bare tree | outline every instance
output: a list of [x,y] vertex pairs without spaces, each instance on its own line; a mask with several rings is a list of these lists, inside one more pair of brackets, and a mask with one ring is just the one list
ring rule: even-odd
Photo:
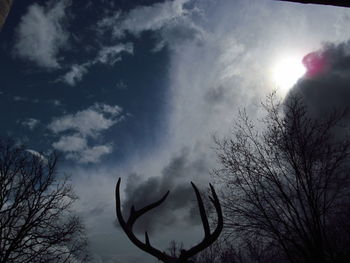
[[152,246],[147,232],[145,232],[145,242],[140,241],[133,232],[133,226],[137,219],[149,211],[157,207],[163,203],[169,194],[169,191],[159,200],[144,207],[136,210],[134,206],[131,207],[130,214],[127,221],[124,220],[121,209],[120,192],[121,177],[119,179],[116,186],[116,212],[119,223],[121,227],[132,243],[142,250],[162,261],[165,263],[189,263],[194,261],[191,258],[214,243],[218,238],[223,228],[223,217],[220,203],[216,193],[212,185],[210,183],[211,195],[209,198],[214,206],[217,214],[217,225],[213,232],[211,232],[208,219],[201,196],[196,186],[191,182],[193,188],[195,192],[205,235],[202,241],[188,250],[183,249],[180,251],[180,255],[176,255],[177,250],[175,242],[172,246],[176,248],[171,250],[170,255]]
[[350,254],[347,248],[350,240],[349,223],[350,178],[349,173],[350,142],[349,137],[341,126],[345,112],[335,111],[322,118],[315,118],[310,115],[301,98],[293,95],[283,105],[272,94],[263,106],[267,114],[260,124],[265,129],[256,128],[245,112],[241,112],[240,119],[235,126],[232,137],[217,141],[219,161],[223,167],[215,172],[225,185],[223,192],[223,207],[226,218],[226,234],[237,234],[254,242],[258,240],[263,247],[273,247],[284,252],[285,259],[291,262],[349,262]]
[[75,262],[87,259],[86,248],[86,241],[84,235],[84,229],[78,217],[70,212],[71,204],[77,199],[66,179],[60,180],[57,173],[57,155],[51,154],[47,159],[40,155],[29,152],[23,146],[18,146],[9,140],[0,140],[0,263],[14,262],[18,263],[35,262]]

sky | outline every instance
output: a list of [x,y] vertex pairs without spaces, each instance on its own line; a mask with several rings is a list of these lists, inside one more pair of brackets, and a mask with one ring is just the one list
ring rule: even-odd
[[0,137],[12,137],[32,150],[46,154],[53,150],[61,152],[60,172],[69,175],[79,199],[74,208],[86,226],[93,262],[155,262],[156,260],[135,248],[116,224],[114,201],[114,190],[118,177],[122,178],[122,201],[126,210],[133,203],[139,207],[155,200],[170,189],[170,195],[164,204],[136,225],[135,231],[140,234],[147,228],[153,245],[164,250],[173,239],[189,247],[199,241],[203,235],[190,182],[196,182],[204,196],[209,182],[214,180],[210,172],[218,166],[213,138],[228,135],[239,109],[245,109],[252,118],[261,116],[259,102],[277,88],[277,95],[284,99],[289,91],[300,92],[317,115],[326,109],[339,104],[347,106],[350,100],[349,84],[350,60],[350,9],[335,7],[297,4],[267,0],[177,0],[171,1],[131,0],[91,0],[85,1],[63,0],[35,1],[16,1],[0,34],[0,123]]

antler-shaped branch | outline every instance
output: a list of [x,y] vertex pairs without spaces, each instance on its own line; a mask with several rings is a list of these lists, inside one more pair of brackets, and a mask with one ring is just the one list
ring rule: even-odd
[[133,229],[133,225],[138,218],[147,212],[154,208],[158,206],[168,197],[169,191],[159,200],[138,210],[135,210],[134,206],[132,206],[130,212],[129,218],[126,223],[121,212],[120,191],[120,185],[121,179],[120,177],[117,183],[115,195],[116,195],[116,212],[119,223],[122,228],[128,237],[137,247],[146,252],[152,255],[163,262],[168,261],[173,258],[155,248],[151,246],[147,232],[145,232],[145,243],[141,242],[135,235],[132,230]]
[[167,198],[169,191],[159,200],[144,207],[136,211],[133,205],[131,208],[129,218],[126,223],[121,213],[120,190],[121,177],[119,179],[116,186],[116,211],[118,220],[122,228],[130,240],[138,247],[142,250],[152,255],[163,262],[176,262],[181,263],[188,262],[187,260],[206,248],[212,244],[219,236],[223,228],[223,219],[221,207],[219,200],[213,187],[210,183],[210,187],[212,195],[209,197],[215,208],[218,215],[218,221],[215,230],[211,233],[207,216],[201,196],[196,186],[191,182],[193,188],[195,192],[197,200],[205,235],[203,239],[200,243],[188,250],[183,250],[178,258],[173,257],[151,246],[147,232],[145,232],[145,243],[139,240],[132,231],[133,225],[139,217],[154,208],[160,205]]
[[200,243],[188,250],[184,250],[181,254],[179,258],[179,262],[186,262],[186,260],[194,256],[194,255],[208,247],[215,242],[215,241],[219,236],[223,228],[223,218],[221,206],[218,198],[214,188],[210,183],[210,187],[212,196],[209,196],[210,201],[212,202],[216,210],[217,214],[217,225],[213,233],[211,233],[209,225],[207,216],[205,210],[201,196],[197,188],[193,182],[190,182],[195,192],[197,200],[201,218],[204,230],[205,235],[203,239]]

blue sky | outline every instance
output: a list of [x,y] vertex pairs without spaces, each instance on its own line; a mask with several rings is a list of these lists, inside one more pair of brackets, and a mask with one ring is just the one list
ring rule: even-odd
[[239,1],[226,0],[122,1],[96,0],[92,1],[52,0],[47,1],[15,1],[5,26],[0,34],[0,65],[1,69],[0,100],[1,136],[11,136],[36,151],[59,150],[62,155],[61,170],[69,175],[80,198],[75,208],[86,224],[95,262],[138,262],[155,262],[132,246],[115,224],[113,190],[118,177],[122,177],[125,203],[142,204],[153,200],[170,188],[172,195],[160,213],[160,220],[147,219],[141,227],[152,230],[151,242],[164,249],[170,240],[175,239],[189,246],[200,239],[201,229],[193,212],[195,201],[189,182],[193,179],[203,190],[211,179],[210,171],[217,166],[212,135],[222,136],[228,133],[237,110],[244,107],[253,118],[260,115],[256,104],[276,87],[281,98],[288,92],[273,80],[273,71],[279,61],[292,56],[301,60],[304,55],[319,49],[327,42],[338,44],[348,40],[350,35],[350,11],[344,8],[309,6],[265,0]]
[[[111,152],[119,159],[132,152],[136,144],[139,149],[156,144],[159,136],[155,131],[160,129],[163,112],[165,112],[165,97],[166,91],[163,87],[167,85],[167,65],[168,57],[165,48],[158,52],[152,52],[156,36],[146,32],[142,38],[124,37],[122,42],[114,41],[110,37],[95,36],[102,33],[86,17],[95,16],[95,20],[102,19],[93,7],[88,5],[79,9],[81,16],[75,16],[76,11],[79,7],[67,2],[48,2],[42,6],[38,4],[31,5],[15,4],[1,35],[4,44],[1,51],[3,67],[1,94],[1,110],[11,112],[1,116],[1,121],[7,124],[5,129],[1,130],[1,134],[18,138],[31,147],[43,150],[53,146],[54,141],[59,142],[60,135],[49,129],[48,125],[55,119],[86,110],[96,103],[120,107],[120,112],[113,124],[105,128],[101,127],[102,136],[86,138],[91,143],[90,148],[99,145],[105,145],[109,143],[106,138],[110,138],[119,145]],[[43,26],[42,32],[34,31],[26,39],[27,28]],[[86,163],[96,163],[108,155],[96,153],[96,160],[86,161]],[[44,30],[52,30],[56,33],[50,38]],[[78,131],[67,128],[70,136]],[[55,20],[45,28],[49,20]],[[40,38],[38,47],[36,42],[36,38]],[[102,10],[109,8],[106,3]]]

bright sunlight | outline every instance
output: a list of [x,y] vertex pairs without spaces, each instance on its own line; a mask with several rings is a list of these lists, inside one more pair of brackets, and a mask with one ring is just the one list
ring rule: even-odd
[[290,88],[292,88],[299,78],[307,71],[302,63],[302,57],[296,56],[285,56],[276,61],[272,69],[272,75],[273,81],[276,86],[277,90],[284,94],[286,94]]

